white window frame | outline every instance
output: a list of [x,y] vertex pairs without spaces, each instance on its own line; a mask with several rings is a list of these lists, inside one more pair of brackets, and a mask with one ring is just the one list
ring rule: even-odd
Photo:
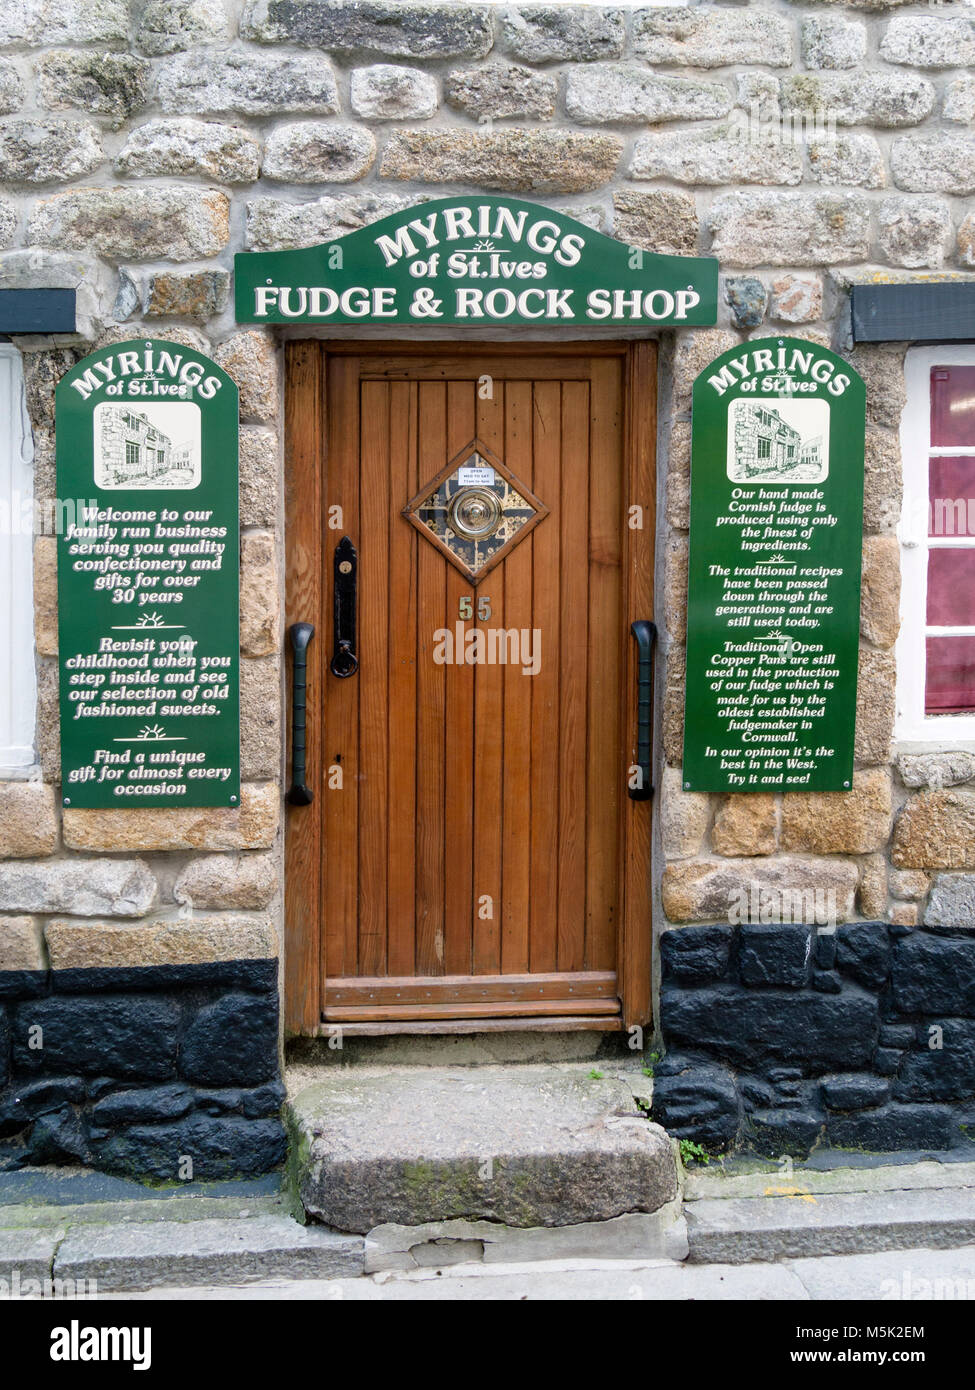
[[975,455],[975,447],[967,449],[953,446],[932,449],[930,441],[930,369],[935,366],[975,366],[975,346],[951,344],[910,348],[905,359],[906,407],[902,416],[900,433],[903,465],[903,506],[898,530],[901,564],[900,630],[896,646],[897,673],[895,739],[899,746],[918,745],[927,750],[933,745],[975,751],[975,714],[926,715],[925,710],[926,636],[930,633],[941,635],[975,635],[975,626],[927,628],[927,557],[930,549],[945,546],[975,548],[975,536],[929,537],[929,456]]
[[33,619],[33,441],[26,406],[22,358],[14,344],[0,342],[0,778],[22,778],[35,773],[36,676]]

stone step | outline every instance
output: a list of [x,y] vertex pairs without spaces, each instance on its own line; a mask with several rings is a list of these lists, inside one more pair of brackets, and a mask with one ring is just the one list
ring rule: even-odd
[[87,1290],[93,1280],[98,1293],[160,1287],[247,1283],[270,1279],[327,1279],[360,1276],[364,1268],[364,1242],[360,1237],[340,1235],[319,1227],[303,1226],[287,1216],[261,1215],[240,1219],[161,1220],[104,1224],[85,1223],[65,1228],[28,1229],[0,1228],[0,1277],[9,1280],[17,1269],[22,1293],[24,1279],[68,1281]]
[[[474,1259],[482,1232],[433,1232],[430,1223],[487,1222],[522,1229],[580,1227],[638,1213],[665,1212],[672,1223],[678,1191],[675,1147],[662,1128],[648,1121],[625,1074],[605,1075],[583,1065],[382,1068],[335,1068],[289,1100],[292,1134],[292,1174],[298,1198],[311,1218],[335,1229],[368,1234],[380,1227],[427,1228],[413,1243],[459,1240]],[[409,1231],[384,1235],[404,1255],[411,1248]]]
[[975,1196],[971,1188],[811,1193],[762,1197],[701,1198],[685,1206],[691,1262],[738,1264],[816,1256],[856,1254],[912,1248],[945,1249],[975,1243]]
[[40,1280],[50,1277],[57,1248],[66,1235],[65,1226],[47,1225],[39,1229],[27,1227],[0,1230],[0,1293],[5,1295],[11,1292],[11,1281],[16,1280],[20,1283],[27,1279]]

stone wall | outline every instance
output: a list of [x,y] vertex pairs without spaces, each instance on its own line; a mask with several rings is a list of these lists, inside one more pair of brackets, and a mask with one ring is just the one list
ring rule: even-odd
[[[255,933],[275,957],[281,932],[281,345],[272,334],[236,327],[228,304],[234,251],[304,246],[336,237],[427,196],[506,191],[535,197],[646,250],[718,255],[724,276],[720,325],[665,341],[660,447],[661,525],[658,542],[664,695],[659,836],[661,921],[676,926],[726,919],[729,893],[753,884],[832,891],[842,919],[881,919],[898,928],[969,927],[975,902],[975,759],[952,753],[894,761],[891,754],[899,575],[897,542],[904,345],[848,349],[845,290],[855,279],[968,275],[975,264],[975,76],[975,24],[962,3],[903,13],[897,0],[650,7],[352,3],[348,0],[6,0],[0,25],[0,287],[77,287],[78,334],[56,338],[22,337],[39,499],[53,495],[53,385],[81,354],[109,342],[154,335],[210,352],[241,386],[241,668],[244,795],[239,811],[60,811],[57,729],[54,537],[35,541],[39,779],[0,785],[0,971],[58,970],[59,951],[90,968],[155,968],[247,957]],[[844,350],[868,385],[864,574],[855,785],[849,794],[709,797],[680,790],[691,380],[710,359],[741,339],[788,331]],[[772,125],[803,138],[768,140]]]
[[794,924],[701,925],[663,933],[660,1020],[669,1045],[665,1059],[656,1067],[652,1113],[671,1134],[704,1144],[711,1152],[744,1147],[763,1155],[805,1157],[814,1147],[882,1151],[972,1149],[975,1135],[975,935],[935,934],[885,922],[856,922],[831,932]]
[[[260,958],[232,962],[147,966],[140,945],[135,966],[89,967],[90,940],[76,922],[54,920],[47,929],[53,969],[4,970],[0,975],[0,1169],[31,1164],[89,1164],[117,1174],[169,1183],[259,1175],[283,1162],[286,1141],[279,1113],[285,1090],[278,1077],[278,1009],[276,961]],[[153,942],[180,932],[170,924],[152,923],[142,927],[102,928],[97,935],[146,933]],[[9,920],[4,930],[30,939],[30,918]],[[224,922],[210,921],[211,934],[224,930]]]

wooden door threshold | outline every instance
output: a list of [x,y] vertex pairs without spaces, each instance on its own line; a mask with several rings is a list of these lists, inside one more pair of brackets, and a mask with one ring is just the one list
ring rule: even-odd
[[611,1012],[619,1008],[617,978],[614,970],[547,973],[461,976],[414,976],[332,977],[325,980],[325,1018],[351,1017],[350,1009],[369,1010],[377,1017],[397,1017],[391,1010],[409,1009],[415,1010],[452,1008],[457,1016],[476,1015],[489,1006],[499,1005],[498,1013],[525,1006],[527,1012],[538,1010],[559,1013],[589,1013],[595,1004],[599,1011]]
[[618,1012],[615,1016],[579,1015],[510,1018],[475,1018],[440,1020],[383,1021],[379,1020],[344,1023],[324,1021],[317,1031],[320,1036],[328,1036],[335,1030],[340,1030],[343,1036],[352,1037],[426,1035],[466,1035],[483,1033],[609,1031],[620,1031],[624,1025]]
[[566,972],[553,974],[464,977],[394,977],[336,978],[325,981],[325,1007],[321,1016],[325,1025],[384,1031],[460,1031],[461,1025],[490,1023],[492,1027],[523,1028],[555,1018],[559,1027],[595,1026],[617,1029],[621,1008],[615,972]]

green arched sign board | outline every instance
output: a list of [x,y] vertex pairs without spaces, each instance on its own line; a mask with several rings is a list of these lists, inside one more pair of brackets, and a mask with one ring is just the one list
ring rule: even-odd
[[657,254],[624,244],[554,210],[522,200],[480,195],[433,200],[404,210],[324,244],[297,250],[238,253],[235,258],[235,303],[237,322],[458,326],[478,328],[508,325],[538,326],[634,327],[714,325],[717,312],[718,260]]
[[842,790],[852,787],[858,660],[864,458],[865,386],[847,361],[806,340],[772,337],[744,343],[720,356],[697,377],[693,391],[691,493],[683,781],[685,790],[736,792]]
[[233,380],[210,358],[170,341],[138,340],[115,344],[85,357],[59,382],[56,393],[60,714],[63,802],[67,807],[124,807],[239,806],[238,390]]

